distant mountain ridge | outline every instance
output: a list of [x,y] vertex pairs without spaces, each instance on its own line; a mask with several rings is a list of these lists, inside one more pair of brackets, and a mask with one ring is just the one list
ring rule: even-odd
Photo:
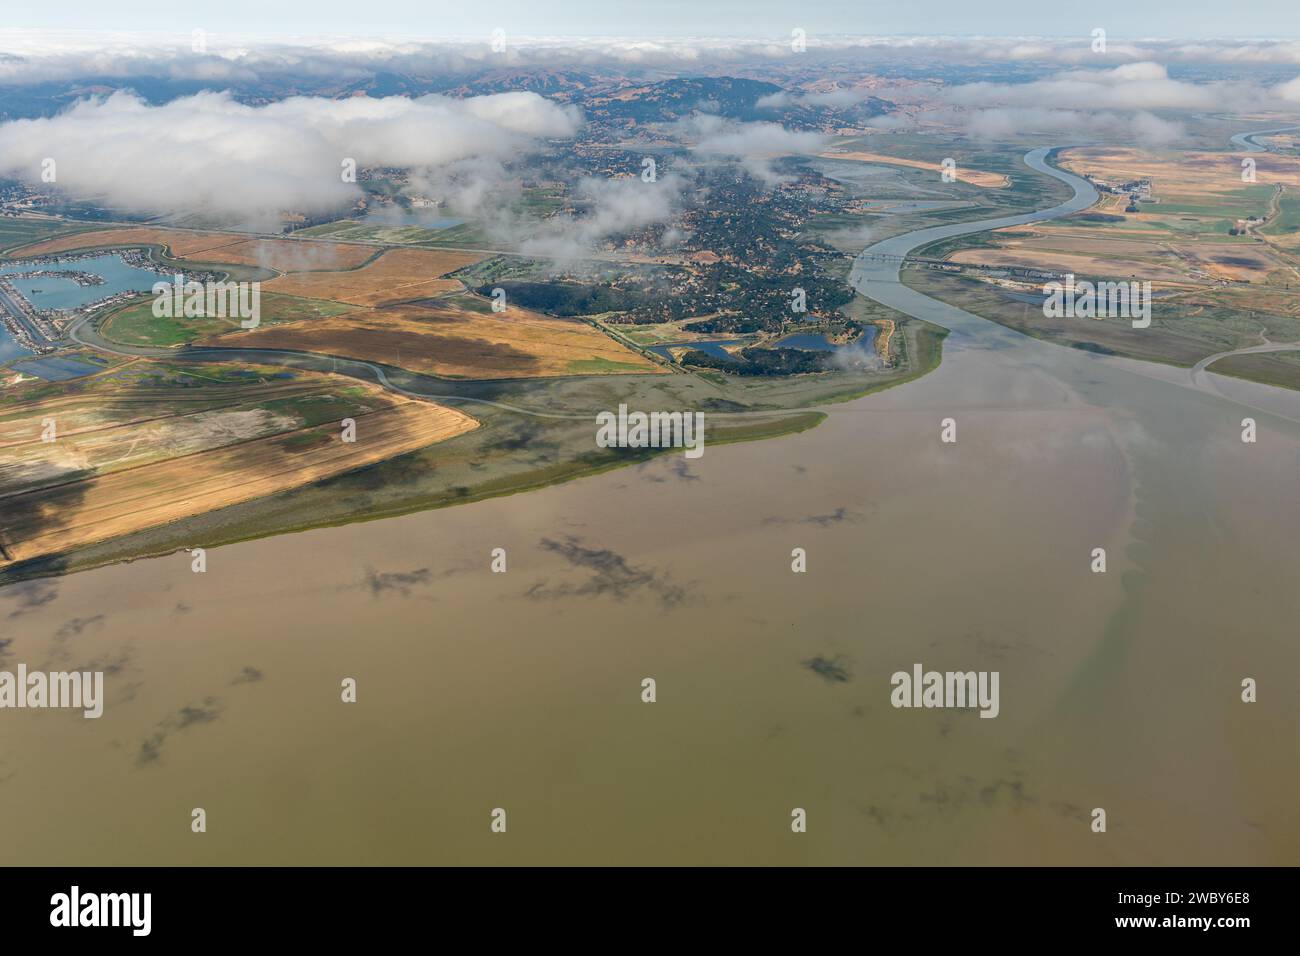
[[672,122],[695,113],[708,113],[739,121],[771,121],[796,129],[823,129],[836,123],[851,125],[894,110],[894,104],[874,96],[864,95],[842,105],[818,105],[816,98],[806,100],[801,91],[791,92],[772,82],[726,76],[674,78],[642,85],[630,85],[615,91],[601,91],[576,100],[591,119],[635,124]]
[[155,105],[205,90],[229,90],[238,101],[255,106],[300,94],[337,98],[361,95],[376,97],[401,96],[416,97],[432,93],[463,97],[524,90],[579,107],[590,122],[618,127],[674,122],[699,112],[739,121],[771,121],[799,130],[825,130],[839,126],[859,126],[870,117],[892,112],[895,104],[873,96],[848,97],[845,102],[834,102],[820,94],[807,95],[767,81],[729,76],[664,77],[656,70],[649,76],[594,69],[488,69],[470,80],[461,77],[453,84],[448,79],[388,71],[341,82],[318,76],[291,83],[207,83],[193,79],[89,77],[67,82],[48,82],[0,89],[0,119],[54,115],[84,96],[129,89]]

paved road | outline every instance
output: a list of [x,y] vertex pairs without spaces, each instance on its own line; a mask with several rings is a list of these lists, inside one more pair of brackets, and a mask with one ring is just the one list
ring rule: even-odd
[[1202,381],[1201,373],[1214,363],[1225,358],[1238,355],[1284,351],[1293,351],[1300,350],[1300,343],[1268,343],[1259,345],[1221,352],[1207,357],[1201,360],[1194,365],[1191,371],[1192,378],[1198,382]]

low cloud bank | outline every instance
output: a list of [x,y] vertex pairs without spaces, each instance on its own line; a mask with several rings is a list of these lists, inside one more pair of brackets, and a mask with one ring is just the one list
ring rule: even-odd
[[346,159],[359,166],[388,166],[435,170],[474,158],[496,161],[526,150],[539,139],[572,137],[581,124],[580,113],[532,93],[514,92],[457,100],[439,96],[330,99],[298,96],[263,106],[240,105],[228,93],[202,93],[153,107],[131,93],[82,100],[58,116],[0,124],[0,174],[38,184],[52,159],[56,186],[66,196],[136,213],[201,213],[229,217],[268,217],[286,209],[322,214],[347,205],[361,193],[343,174]]
[[1218,65],[1239,69],[1300,66],[1300,40],[1127,40],[1113,30],[1103,52],[1096,51],[1090,34],[1071,37],[822,36],[812,32],[803,38],[800,53],[793,35],[753,38],[497,37],[418,40],[307,37],[291,40],[253,36],[119,33],[107,34],[0,29],[0,85],[57,82],[89,78],[150,78],[228,86],[274,82],[284,78],[350,82],[390,73],[428,77],[462,75],[478,70],[541,67],[558,69],[600,66],[712,69],[743,62],[825,58],[839,63],[897,61],[967,63],[990,62],[1087,66],[1106,66],[1145,61]]
[[583,207],[583,215],[574,218],[556,217],[545,222],[540,232],[520,245],[524,253],[566,262],[580,259],[609,238],[669,222],[681,212],[688,190],[692,184],[687,177],[668,172],[647,183],[639,176],[614,179],[585,178],[578,182],[574,196]]
[[979,138],[997,139],[1030,132],[1066,133],[1088,139],[1132,141],[1157,148],[1175,142],[1185,133],[1182,122],[1156,115],[1156,111],[1235,111],[1286,110],[1300,99],[1300,79],[1274,86],[1242,81],[1192,82],[1171,78],[1165,65],[1144,60],[1107,69],[1072,69],[1020,84],[970,83],[929,91],[944,106],[935,116]]
[[680,125],[681,132],[695,141],[694,150],[697,154],[736,161],[751,175],[770,186],[786,180],[773,169],[773,162],[781,157],[793,154],[814,154],[826,148],[828,137],[815,133],[790,130],[775,122],[733,122],[702,113]]

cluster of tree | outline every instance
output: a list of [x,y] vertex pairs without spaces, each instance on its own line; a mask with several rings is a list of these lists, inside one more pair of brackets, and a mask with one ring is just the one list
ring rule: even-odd
[[672,78],[634,89],[635,95],[629,95],[625,82],[611,88],[604,84],[582,92],[577,99],[589,122],[621,124],[669,123],[700,112],[702,104],[708,104],[707,112],[716,116],[747,121],[763,120],[796,129],[828,130],[864,122],[869,118],[893,111],[895,104],[873,96],[859,95],[846,96],[841,102],[805,100],[797,93],[791,94],[776,84],[744,78],[722,76]]
[[[783,321],[805,321],[821,317],[838,318],[840,308],[852,300],[854,292],[847,283],[812,268],[805,269],[799,274],[762,273],[724,263],[715,263],[673,283],[671,288],[646,295],[642,302],[630,308],[619,321],[635,324],[657,323],[716,313],[720,315],[691,324],[692,331],[739,333],[780,330]],[[792,296],[796,288],[803,289],[806,312],[792,312]]]
[[720,315],[712,318],[694,321],[686,324],[683,329],[690,332],[703,333],[747,334],[767,330],[771,321],[761,317],[734,315]]
[[[618,312],[620,323],[641,324],[669,322],[705,315],[719,315],[697,330],[731,333],[776,332],[790,319],[840,318],[839,309],[854,297],[850,285],[821,271],[816,262],[827,251],[799,236],[809,217],[838,209],[841,198],[834,184],[811,168],[794,170],[788,188],[765,186],[743,171],[724,167],[703,171],[695,186],[708,201],[693,201],[682,215],[681,227],[686,236],[678,248],[682,253],[712,252],[720,259],[658,268],[649,273],[627,268],[613,282],[588,280],[534,281],[527,277],[494,280],[481,272],[476,291],[487,296],[496,286],[505,289],[508,301],[552,315],[571,316]],[[793,312],[795,289],[804,290],[797,303],[807,312]]]
[[646,299],[642,293],[616,288],[607,282],[592,284],[565,282],[501,281],[480,286],[475,290],[482,295],[492,297],[494,287],[505,289],[507,302],[551,315],[566,317],[597,314],[614,311],[623,311],[637,307]]
[[736,359],[725,359],[697,350],[692,350],[683,354],[681,363],[695,367],[715,369],[729,373],[744,376],[783,376],[826,371],[833,368],[833,353],[799,349],[750,347],[741,350]]

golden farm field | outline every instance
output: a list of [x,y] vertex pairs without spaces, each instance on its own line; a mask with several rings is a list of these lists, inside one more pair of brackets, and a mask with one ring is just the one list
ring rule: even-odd
[[1200,242],[1178,243],[1165,239],[1111,238],[1116,234],[1074,230],[1067,224],[1036,226],[1031,230],[1020,227],[992,233],[996,247],[959,250],[949,258],[967,264],[1030,266],[1085,276],[1135,278],[1156,282],[1197,284],[1212,280],[1239,281],[1262,281],[1270,273],[1285,266],[1267,245],[1237,242]]
[[282,273],[341,270],[357,268],[383,251],[371,245],[260,238],[241,240],[205,251],[205,257],[215,262],[256,266]]
[[[197,388],[152,388],[126,383],[126,377],[105,380],[82,392],[31,402],[19,402],[0,410],[0,495],[29,490],[88,474],[100,474],[205,450],[227,444],[314,424],[335,409],[343,414],[360,413],[388,406],[383,393],[368,395],[355,386],[321,376],[304,376],[291,380]],[[54,421],[56,442],[42,442],[43,421]]]
[[967,264],[1032,266],[1084,276],[1126,278],[1193,287],[1222,287],[1227,283],[1277,284],[1300,277],[1290,243],[1300,243],[1298,235],[1277,236],[1273,227],[1285,196],[1300,188],[1300,159],[1254,152],[1254,182],[1243,182],[1242,153],[1156,153],[1117,147],[1082,147],[1062,150],[1058,163],[1064,168],[1115,188],[1148,180],[1153,201],[1142,201],[1132,210],[1127,190],[1119,195],[1103,192],[1093,208],[1067,218],[990,233],[990,245],[957,251],[951,258]]
[[[941,164],[871,152],[830,149],[817,154],[821,158],[891,165],[929,171],[939,175],[942,171]],[[954,170],[955,178],[959,181],[986,188],[1006,188],[1009,184],[1007,177],[1000,174],[957,166]]]
[[458,281],[439,278],[450,272],[482,260],[484,254],[432,250],[392,249],[360,268],[347,271],[316,271],[283,276],[262,284],[266,291],[304,297],[326,299],[361,306],[375,306],[427,297],[463,288]]
[[516,307],[500,314],[471,311],[446,302],[361,310],[341,315],[216,336],[200,344],[245,348],[291,349],[361,359],[449,378],[482,379],[613,373],[658,373],[662,367],[583,322],[546,316]]
[[1300,187],[1300,159],[1268,153],[1220,152],[1157,153],[1122,147],[1078,147],[1062,150],[1059,155],[1059,165],[1072,172],[1118,182],[1149,179],[1157,196],[1172,195],[1190,196],[1234,192],[1243,186],[1242,158],[1251,158],[1255,165],[1255,183],[1267,185],[1280,184],[1293,188]]
[[[1254,230],[1277,216],[1279,202],[1286,193],[1300,188],[1300,158],[1261,153],[1151,153],[1133,149],[1089,147],[1064,150],[1060,158],[1061,167],[1115,187],[1148,180],[1155,202],[1141,202],[1136,213],[1126,210],[1127,197],[1106,194],[1095,210],[1123,217],[1120,221],[1091,223],[1091,228],[1099,233],[1128,234],[1141,230],[1185,243],[1204,240],[1228,242],[1232,230],[1240,231],[1246,223]],[[1243,162],[1255,164],[1243,169]]]
[[[477,427],[477,422],[461,412],[429,402],[409,400],[342,377],[302,373],[293,380],[200,389],[126,389],[119,395],[106,385],[79,395],[9,404],[0,411],[0,444],[5,456],[0,471],[0,563],[53,554],[299,486],[442,441]],[[355,443],[342,442],[339,424],[345,416],[357,422]],[[41,441],[43,423],[52,418],[57,426],[55,442]]]
[[355,269],[383,251],[371,245],[298,240],[289,238],[253,238],[237,233],[142,227],[125,227],[78,233],[27,245],[11,252],[14,256],[32,257],[84,249],[154,245],[163,246],[172,257],[209,263],[259,266],[279,273]]
[[1151,255],[1137,258],[1103,248],[1081,248],[1062,250],[1055,247],[1049,237],[1009,240],[995,248],[961,250],[948,257],[953,261],[968,264],[1032,267],[1084,276],[1097,276],[1127,278],[1139,277],[1151,281],[1180,282],[1186,279],[1185,273],[1177,257],[1156,247],[1150,250]]
[[13,256],[32,257],[84,249],[128,246],[157,245],[166,247],[173,256],[182,258],[239,241],[241,237],[235,234],[218,232],[201,232],[143,227],[124,227],[77,233],[27,245],[11,251]]

